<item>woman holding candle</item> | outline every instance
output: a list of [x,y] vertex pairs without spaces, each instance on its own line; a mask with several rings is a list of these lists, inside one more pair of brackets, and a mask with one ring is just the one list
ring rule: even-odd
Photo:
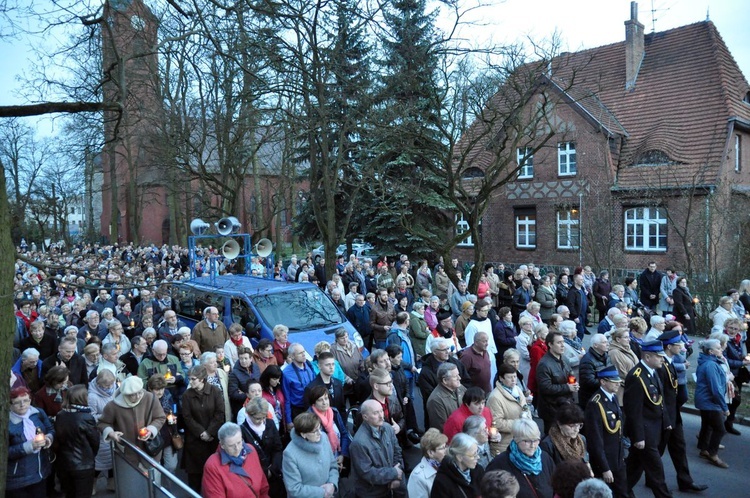
[[227,422],[232,420],[233,416],[230,404],[228,380],[228,374],[223,369],[219,367],[216,354],[212,352],[206,352],[201,355],[200,360],[201,365],[205,366],[207,374],[206,382],[217,388],[221,394],[225,404],[225,408],[224,412]]
[[[96,378],[89,383],[88,403],[93,417],[98,422],[107,404],[114,399],[116,389],[115,380],[115,375],[109,370],[104,369],[97,374]],[[100,442],[99,449],[95,458],[95,470],[103,473],[108,479],[108,489],[114,490],[112,453],[110,444],[100,435]]]
[[204,465],[210,456],[216,451],[217,445],[218,430],[225,421],[225,405],[221,391],[207,381],[208,373],[205,365],[197,365],[190,370],[188,377],[190,386],[183,396],[182,401],[182,414],[185,426],[185,450],[183,456],[183,463],[188,476],[188,484],[193,490],[200,493]]
[[25,387],[17,387],[10,392],[10,408],[8,442],[8,453],[6,485],[6,497],[43,498],[47,497],[46,488],[46,480],[51,472],[50,454],[49,449],[53,442],[55,431],[52,423],[43,410],[31,406],[31,392]]
[[95,458],[100,445],[100,435],[94,418],[88,405],[88,395],[86,387],[82,385],[76,385],[71,388],[55,421],[55,433],[57,440],[57,457],[56,469],[66,498],[74,498],[84,496],[91,496],[95,481]]
[[[163,465],[171,472],[175,471],[178,461],[178,451],[171,444],[173,434],[177,432],[176,423],[177,422],[176,415],[177,405],[170,392],[166,390],[167,384],[166,375],[154,374],[149,379],[147,385],[148,390],[156,396],[159,401],[166,416],[166,422],[162,427],[160,431],[163,440],[166,444],[162,454]],[[167,374],[172,374],[167,370]]]
[[490,446],[492,457],[506,450],[512,439],[511,430],[515,421],[523,417],[531,419],[531,413],[522,389],[518,384],[517,371],[513,366],[503,363],[498,368],[496,386],[490,394],[487,405],[492,414],[491,432],[495,432],[502,437],[492,439]]
[[[145,451],[145,442],[149,439],[156,437],[165,422],[166,418],[160,403],[154,394],[145,391],[143,382],[139,377],[131,376],[124,380],[119,390],[112,401],[106,405],[99,419],[98,427],[106,441],[112,440],[118,442],[123,438]],[[126,458],[135,464],[139,463],[136,454],[126,454]],[[153,458],[158,461],[160,458],[160,454]]]

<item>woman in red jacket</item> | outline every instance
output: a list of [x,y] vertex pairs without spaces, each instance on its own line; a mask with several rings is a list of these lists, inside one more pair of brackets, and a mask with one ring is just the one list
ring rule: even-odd
[[258,456],[257,451],[250,445],[243,442],[241,427],[228,421],[218,430],[219,446],[217,452],[210,456],[204,468],[202,484],[202,495],[214,498],[236,498],[251,496],[259,498],[269,498],[269,485]]
[[529,346],[530,364],[529,378],[527,383],[528,387],[532,394],[536,395],[536,367],[541,359],[547,351],[545,340],[548,333],[548,327],[545,325],[537,325],[535,332],[536,340]]

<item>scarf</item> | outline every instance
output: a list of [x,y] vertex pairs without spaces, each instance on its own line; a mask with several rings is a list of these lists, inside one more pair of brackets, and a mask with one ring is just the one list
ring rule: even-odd
[[312,406],[313,411],[321,421],[322,427],[328,436],[334,455],[336,455],[341,451],[341,447],[339,437],[333,425],[334,421],[334,411],[330,408],[324,412],[319,411],[315,406]]
[[234,338],[230,336],[230,338],[232,342],[235,346],[239,347],[243,346],[243,337],[241,334],[238,339],[235,340]]
[[37,409],[30,407],[24,415],[19,415],[13,412],[10,413],[10,419],[11,423],[16,423],[21,422],[23,425],[23,430],[26,441],[33,441],[36,435],[36,427],[34,423],[30,418],[31,415],[37,413]]
[[434,459],[429,459],[428,457],[427,461],[436,471],[440,466],[440,462]]
[[511,463],[523,473],[526,474],[539,475],[542,470],[541,448],[537,447],[533,456],[530,457],[520,451],[515,440],[512,440],[508,448],[509,452],[509,459]]
[[460,469],[455,461],[452,462],[452,464],[463,478],[464,478],[467,483],[470,484],[471,482],[470,470],[468,467],[465,471]]
[[575,351],[580,352],[583,348],[581,340],[577,338],[576,339],[572,339],[567,337],[564,337],[564,339],[565,343],[572,347]]
[[560,453],[564,461],[582,461],[585,456],[586,450],[583,440],[580,435],[576,436],[575,438],[571,439],[563,435],[558,425],[554,425],[549,431],[549,435],[555,447]]
[[88,406],[79,405],[75,404],[69,404],[71,405],[67,408],[63,409],[65,411],[70,412],[74,412],[91,413],[91,408]]
[[228,464],[230,472],[249,479],[251,478],[244,469],[243,466],[245,460],[249,452],[247,444],[243,444],[243,448],[239,455],[235,457],[230,455],[223,449],[220,450],[221,454],[221,460],[223,465]]
[[520,393],[518,392],[517,385],[512,388],[510,388],[501,383],[500,382],[501,387],[510,394],[518,401],[520,402]]

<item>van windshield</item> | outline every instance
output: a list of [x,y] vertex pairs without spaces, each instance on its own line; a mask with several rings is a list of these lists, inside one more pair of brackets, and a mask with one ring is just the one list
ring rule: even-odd
[[262,317],[264,321],[272,327],[278,324],[283,324],[289,327],[290,333],[329,326],[342,323],[343,319],[335,306],[327,296],[319,288],[310,288],[292,291],[252,296],[251,300]]

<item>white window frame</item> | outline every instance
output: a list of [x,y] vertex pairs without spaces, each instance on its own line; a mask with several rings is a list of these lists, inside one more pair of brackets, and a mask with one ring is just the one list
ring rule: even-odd
[[577,173],[577,161],[576,146],[575,142],[562,142],[558,144],[558,176],[575,176]]
[[[521,180],[526,179],[533,179],[534,174],[533,165],[533,154],[530,155],[531,149],[530,147],[519,147],[517,150],[517,163],[519,167],[518,176],[517,178]],[[524,161],[524,157],[528,154],[530,154],[525,160]]]
[[[623,214],[624,222],[624,242],[625,250],[630,251],[655,252],[667,252],[667,220],[665,208],[659,207],[655,207],[639,206],[626,209]],[[659,245],[662,240],[664,245]]]
[[[469,231],[469,225],[467,221],[463,218],[463,213],[457,213],[455,216],[455,227],[456,235],[460,235],[464,233]],[[474,242],[470,233],[467,238],[457,244],[457,246],[462,247],[474,247]]]
[[738,133],[735,137],[735,160],[734,169],[736,173],[740,173],[742,165],[741,161],[742,149],[741,137]]
[[516,248],[523,249],[535,249],[537,244],[536,239],[537,230],[536,223],[536,212],[531,210],[528,211],[518,212],[514,214],[515,222]]
[[575,207],[571,208],[557,210],[557,249],[579,249],[580,245],[580,213],[578,208]]

